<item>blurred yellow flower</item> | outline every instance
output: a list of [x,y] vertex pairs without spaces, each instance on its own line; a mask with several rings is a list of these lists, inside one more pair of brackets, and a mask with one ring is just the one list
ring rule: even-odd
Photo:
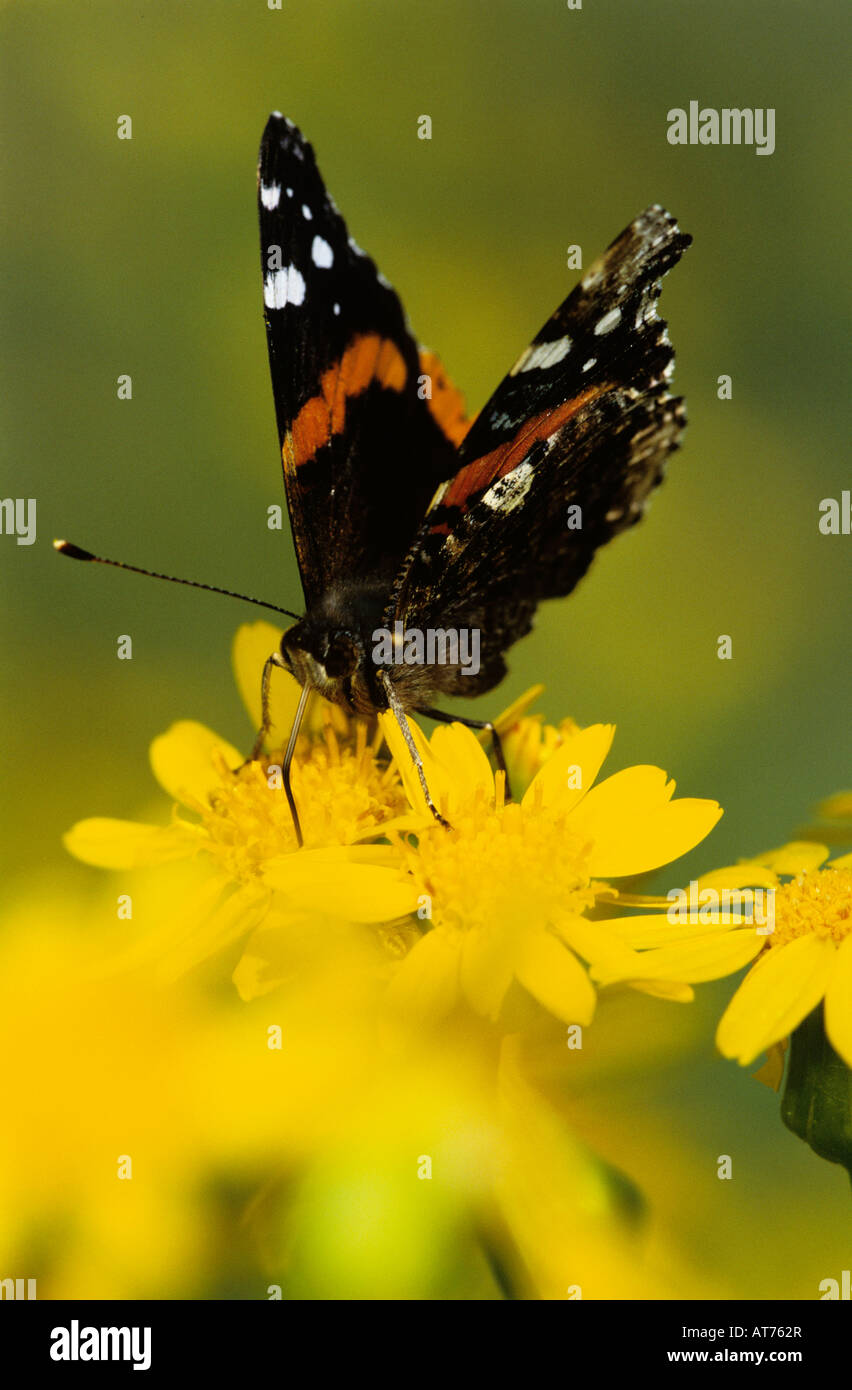
[[596,998],[590,975],[610,982],[644,976],[639,956],[603,923],[589,919],[590,910],[618,895],[606,880],[648,871],[684,854],[708,834],[722,813],[715,801],[673,797],[675,786],[658,767],[632,767],[593,785],[612,743],[614,726],[564,727],[556,737],[522,729],[516,738],[534,775],[520,802],[505,802],[503,775],[494,775],[480,742],[462,725],[440,726],[428,741],[413,722],[411,726],[433,800],[452,827],[440,828],[429,814],[406,744],[392,715],[380,720],[417,818],[417,843],[402,841],[402,853],[430,927],[400,967],[391,991],[401,1005],[436,1015],[447,1013],[462,996],[484,1016],[496,1019],[513,979],[519,981],[543,1006],[567,1022],[585,1024],[592,1019]]
[[816,808],[818,819],[816,824],[807,827],[799,832],[799,838],[837,846],[852,844],[852,791],[847,790],[836,793],[821,801]]

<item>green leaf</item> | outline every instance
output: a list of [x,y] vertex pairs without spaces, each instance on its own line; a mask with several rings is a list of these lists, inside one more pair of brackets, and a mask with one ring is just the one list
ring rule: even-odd
[[790,1130],[808,1143],[819,1157],[846,1167],[852,1180],[852,1072],[832,1047],[825,1034],[822,1003],[792,1033],[789,1068],[781,1107],[782,1119]]

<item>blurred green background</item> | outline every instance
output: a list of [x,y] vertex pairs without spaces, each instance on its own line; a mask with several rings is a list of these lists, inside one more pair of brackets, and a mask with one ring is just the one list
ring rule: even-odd
[[[38,499],[38,541],[28,548],[2,536],[3,893],[14,900],[43,876],[83,893],[97,873],[65,858],[59,835],[81,815],[129,815],[152,799],[147,744],[175,718],[198,717],[243,747],[251,738],[228,667],[232,633],[253,611],[233,602],[62,561],[50,548],[55,535],[134,563],[301,605],[289,533],[267,530],[266,507],[283,500],[263,324],[255,206],[255,153],[268,112],[278,107],[304,128],[351,230],[400,291],[418,336],[440,353],[474,412],[579,275],[566,268],[566,247],[579,242],[586,266],[640,209],[660,200],[695,240],[662,294],[691,425],[646,521],[602,554],[574,597],[543,609],[535,633],[514,650],[506,686],[479,705],[490,714],[541,679],[547,716],[617,722],[614,767],[654,761],[675,776],[682,794],[716,797],[727,811],[713,837],[684,864],[684,875],[783,842],[806,820],[814,802],[849,782],[849,538],[818,533],[819,501],[851,485],[848,468],[848,7],[840,0],[588,0],[579,12],[556,0],[321,1],[268,10],[264,0],[51,4],[2,5],[4,451],[1,495]],[[739,1185],[711,1182],[673,1217],[727,1294],[810,1297],[848,1254],[848,1182],[779,1127],[777,1101],[734,1066],[713,1061],[712,1024],[732,985],[704,989],[690,1016],[688,1054],[621,1099],[672,1142],[738,1154]],[[694,99],[702,105],[776,108],[776,150],[668,145],[666,112]],[[133,402],[116,399],[116,377],[132,374]],[[116,660],[116,638],[133,635],[133,661]],[[733,661],[717,660],[718,635],[733,637]],[[719,374],[733,376],[733,400],[717,400]],[[121,114],[133,117],[133,141],[115,138]],[[433,140],[416,139],[417,117],[432,116]]]

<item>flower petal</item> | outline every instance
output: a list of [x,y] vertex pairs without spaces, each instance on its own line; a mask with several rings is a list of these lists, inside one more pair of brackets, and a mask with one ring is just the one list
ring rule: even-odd
[[452,773],[455,795],[472,793],[479,787],[492,797],[494,792],[494,775],[486,752],[472,731],[459,723],[448,725],[439,725],[435,730],[430,741],[431,752],[441,767]]
[[[418,813],[431,818],[422,789],[418,773],[405,738],[393,713],[388,711],[379,715],[379,720],[385,741],[397,767],[411,806]],[[433,801],[439,805],[442,792],[446,797],[446,791],[426,738],[413,719],[408,721],[413,740],[424,767],[424,771]]]
[[165,828],[126,820],[107,818],[90,818],[77,822],[63,837],[63,843],[70,853],[85,863],[108,869],[132,869],[165,863],[192,855],[205,838],[202,830],[179,819]]
[[633,990],[670,1001],[687,1003],[694,1001],[695,993],[691,986],[677,981],[654,979],[645,980],[634,978],[627,982]]
[[635,950],[665,947],[714,934],[723,934],[731,928],[747,924],[747,918],[741,913],[726,910],[727,914],[724,920],[718,924],[702,923],[695,912],[689,914],[686,922],[671,921],[663,914],[637,915],[618,918],[596,919],[596,925],[603,926],[612,934]]
[[825,1003],[825,1020],[826,1032],[831,1044],[848,1066],[852,1068],[852,936],[847,936],[838,949],[833,972],[826,990]]
[[487,929],[480,928],[468,931],[463,938],[460,963],[460,980],[462,991],[478,1013],[492,1020],[496,1020],[514,975],[514,968],[517,955],[517,934],[505,924],[493,924]]
[[[757,935],[753,927],[706,933],[690,940],[645,951],[639,956],[640,968],[635,978],[650,978],[691,983],[698,983],[719,978],[737,971],[756,957],[765,945],[765,938]],[[598,978],[597,970],[593,969],[593,977]]]
[[590,1024],[595,1011],[596,994],[586,971],[571,951],[550,932],[536,929],[527,934],[518,956],[515,973],[522,985],[552,1014],[567,1023]]
[[555,930],[577,954],[592,966],[598,967],[614,978],[624,978],[632,973],[640,958],[633,950],[610,929],[609,923],[599,920],[591,920],[579,915],[565,915],[555,925]]
[[[261,685],[264,663],[271,654],[279,651],[282,629],[269,622],[261,620],[241,625],[235,635],[232,647],[232,662],[236,683],[251,721],[252,728],[256,733],[262,722]],[[270,726],[269,747],[275,747],[286,743],[295,716],[301,689],[294,677],[287,671],[277,668],[272,671],[269,689]]]
[[388,1000],[392,1007],[408,1018],[436,1020],[450,1012],[457,1002],[459,994],[459,951],[444,931],[433,930],[426,933],[403,960],[388,989]]
[[[394,853],[385,845],[357,850],[341,849],[304,850],[269,861],[264,868],[264,881],[270,887],[285,894],[290,908],[309,911],[320,902],[324,914],[353,922],[366,923],[395,920],[416,910],[418,901],[415,885],[411,879],[402,875],[389,857]],[[380,853],[372,858],[364,852],[374,847]]]
[[539,797],[542,805],[566,813],[576,806],[591,788],[610,750],[615,732],[615,725],[595,724],[570,735],[540,769],[525,793],[522,805],[530,805]]
[[[427,740],[415,721],[409,717],[408,722],[415,745],[422,761],[424,774],[432,801],[439,808],[448,809],[452,800],[470,795],[479,787],[483,787],[491,797],[494,793],[494,778],[487,755],[472,731],[457,723],[437,728],[431,740]],[[415,811],[432,818],[426,803],[417,769],[404,736],[394,715],[390,712],[379,715],[383,734],[399,771],[410,802]]]
[[230,744],[204,725],[195,721],[177,721],[164,733],[153,740],[150,750],[150,761],[155,776],[163,788],[175,799],[192,808],[207,802],[211,793],[221,786],[225,769],[236,769],[244,762],[243,756]]
[[606,878],[637,874],[656,868],[679,857],[702,840],[718,821],[723,812],[715,801],[692,798],[671,799],[676,786],[660,768],[640,765],[625,769],[593,787],[572,811],[569,821],[570,830],[593,842],[589,870],[592,875]]
[[794,841],[776,849],[753,857],[753,863],[767,867],[777,874],[796,875],[802,872],[810,872],[818,867],[828,858],[829,850],[824,845],[809,841]]
[[268,911],[270,895],[251,884],[221,894],[218,901],[205,910],[190,911],[182,919],[179,931],[166,952],[163,968],[166,979],[175,980],[240,937],[256,929]]
[[699,893],[705,888],[736,890],[747,887],[761,887],[768,888],[777,887],[778,881],[777,874],[772,870],[755,862],[746,862],[713,870],[699,876],[696,882],[697,889]]
[[[494,722],[498,735],[506,734],[538,699],[545,689],[544,684],[535,684],[528,689],[497,716]],[[483,737],[487,739],[490,735],[484,730]]]
[[822,999],[836,962],[836,949],[831,941],[809,934],[781,947],[773,947],[763,955],[735,993],[717,1028],[716,1043],[723,1055],[747,1065],[772,1044],[787,1036]]
[[852,817],[852,791],[843,791],[831,795],[818,804],[817,809],[819,815],[827,819],[843,819]]

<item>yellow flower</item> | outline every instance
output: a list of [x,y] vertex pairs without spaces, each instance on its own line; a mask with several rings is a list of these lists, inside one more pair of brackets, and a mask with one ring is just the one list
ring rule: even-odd
[[[417,843],[402,843],[403,859],[416,885],[421,915],[430,917],[430,927],[400,967],[391,992],[401,1005],[440,1015],[450,1010],[462,995],[480,1014],[496,1019],[513,979],[519,981],[541,1004],[566,1022],[584,1024],[592,1019],[596,997],[590,977],[624,981],[643,974],[639,955],[589,913],[618,894],[605,880],[646,872],[682,855],[707,835],[722,813],[716,802],[673,797],[675,786],[658,767],[634,766],[593,785],[612,743],[614,726],[599,725],[542,736],[537,746],[554,749],[542,762],[519,803],[505,802],[503,774],[494,775],[480,742],[460,724],[439,727],[428,742],[412,721],[412,729],[432,798],[452,828],[438,826],[428,812],[417,773],[394,719],[384,714],[383,728],[417,817]],[[662,987],[658,992],[685,998],[683,989]]]
[[824,845],[796,841],[752,862],[774,874],[777,886],[774,896],[774,931],[760,939],[760,956],[733,997],[717,1028],[717,1044],[722,1054],[746,1065],[788,1036],[822,1000],[825,1007],[825,1028],[829,1041],[848,1066],[852,1066],[852,853],[826,863],[829,852]]
[[[852,1066],[852,853],[827,863],[829,851],[823,844],[797,840],[766,854],[701,876],[694,884],[693,904],[681,919],[673,921],[671,902],[667,914],[639,915],[606,924],[620,939],[638,953],[640,975],[650,982],[693,983],[720,978],[754,962],[719,1023],[716,1041],[721,1053],[747,1066],[766,1050],[771,1055],[758,1077],[775,1088],[780,1083],[784,1041],[823,999],[827,1034],[835,1050]],[[726,908],[725,893],[729,893],[732,906]]]
[[[363,844],[404,808],[404,797],[395,769],[378,759],[379,733],[368,739],[365,723],[348,719],[344,712],[315,697],[296,748],[292,771],[292,788],[300,813],[306,847],[299,850],[281,776],[283,750],[299,697],[299,685],[284,671],[275,673],[272,685],[272,749],[247,765],[238,750],[200,723],[182,720],[152,742],[151,763],[156,778],[175,803],[170,824],[160,826],[98,817],[78,822],[64,838],[69,852],[90,865],[128,870],[186,860],[194,865],[183,897],[147,944],[168,953],[174,974],[263,924],[271,911],[279,925],[319,915],[361,923],[380,923],[405,916],[416,906],[411,887],[399,873],[398,858],[388,845]],[[233,653],[236,678],[256,728],[260,722],[260,676],[265,658],[278,644],[281,632],[268,623],[257,622],[238,629]]]

